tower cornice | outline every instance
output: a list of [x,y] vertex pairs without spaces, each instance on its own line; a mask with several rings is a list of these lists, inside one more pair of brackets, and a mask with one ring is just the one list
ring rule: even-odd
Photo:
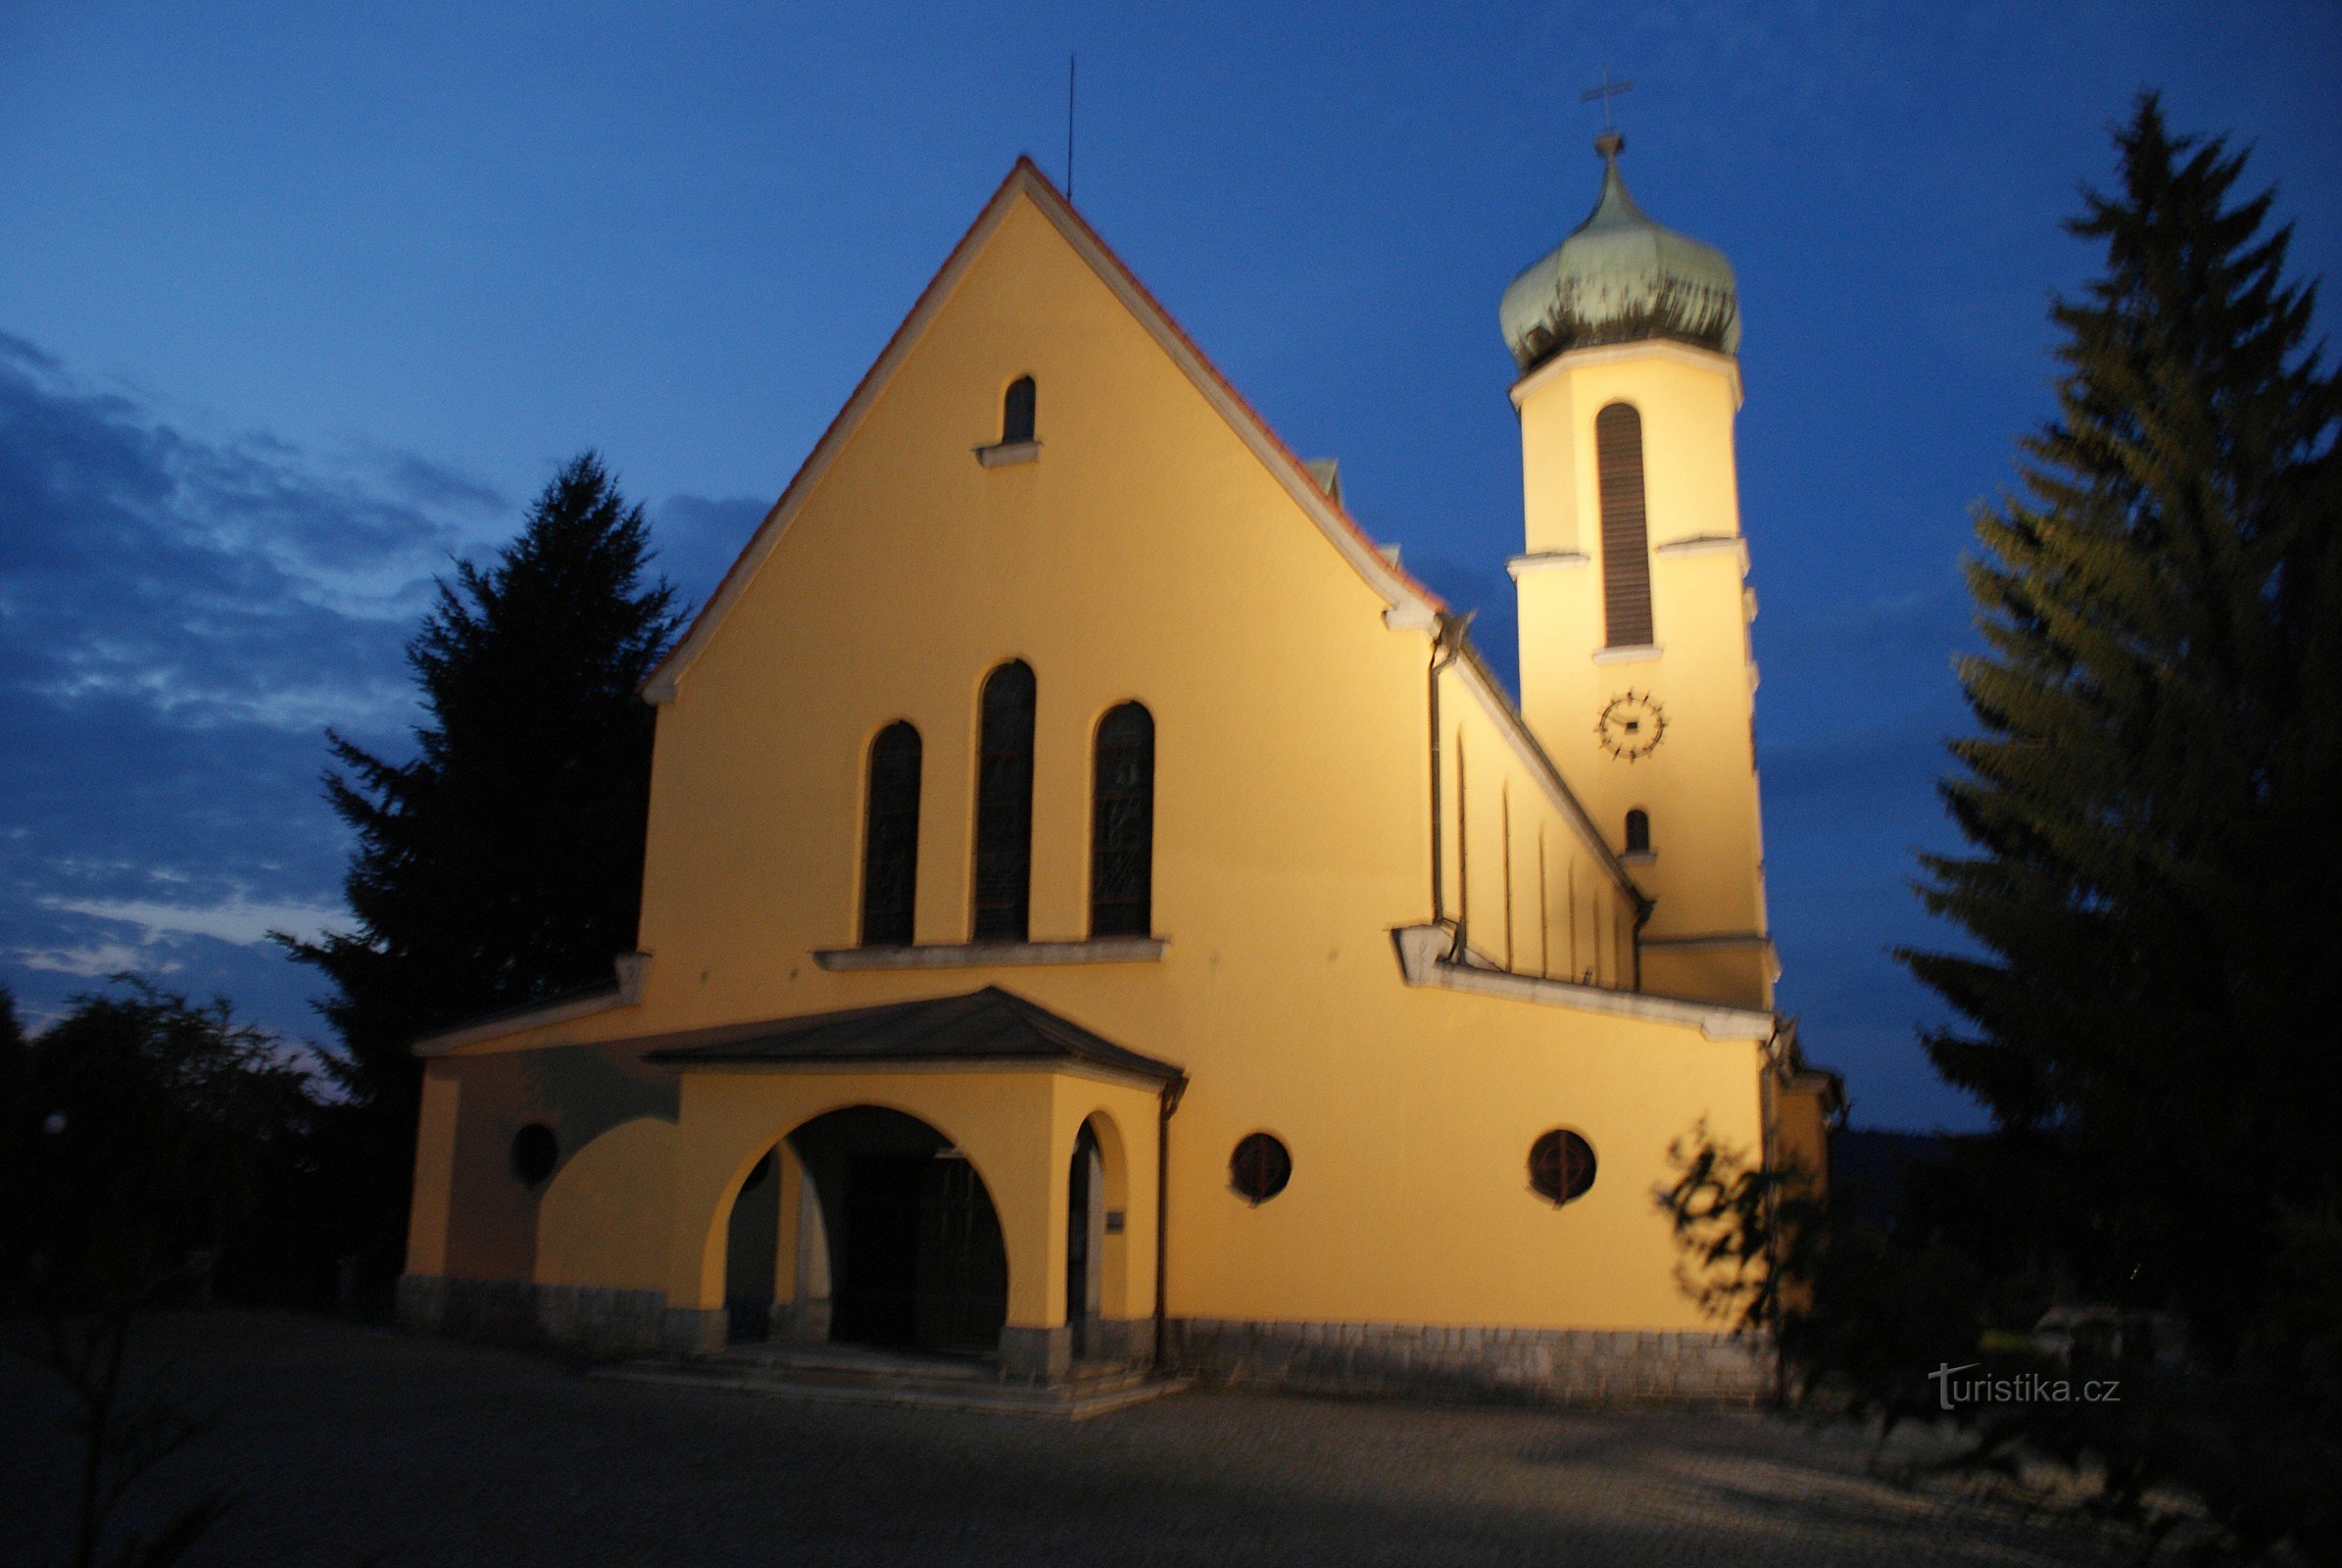
[[1630,342],[1596,345],[1571,350],[1545,361],[1521,378],[1509,390],[1516,411],[1539,389],[1573,371],[1615,364],[1662,359],[1726,375],[1731,384],[1735,411],[1745,400],[1737,357],[1672,339],[1653,338]]

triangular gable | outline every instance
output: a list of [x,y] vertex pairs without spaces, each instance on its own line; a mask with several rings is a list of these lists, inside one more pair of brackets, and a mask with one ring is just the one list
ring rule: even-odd
[[846,402],[678,643],[641,687],[644,698],[657,705],[674,699],[681,681],[888,382],[1021,195],[1028,198],[1189,378],[1362,578],[1387,602],[1387,618],[1393,627],[1431,631],[1445,607],[1440,598],[1386,558],[1032,162],[1021,156]]

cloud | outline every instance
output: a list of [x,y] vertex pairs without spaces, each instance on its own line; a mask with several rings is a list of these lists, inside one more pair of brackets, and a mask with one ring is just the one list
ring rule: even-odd
[[237,895],[224,902],[203,906],[169,905],[148,901],[77,901],[58,899],[42,901],[49,907],[140,927],[144,942],[150,945],[173,935],[203,935],[237,944],[256,944],[267,940],[271,932],[281,931],[312,940],[345,915],[342,906],[293,903],[254,904]]
[[136,398],[75,384],[45,353],[0,333],[0,683],[67,707],[120,697],[173,724],[316,729],[322,718],[379,726],[408,701],[397,653],[440,571],[496,499],[486,488],[415,458],[386,454],[330,464],[260,435],[211,440],[171,425]]
[[155,956],[148,948],[122,944],[105,944],[73,949],[26,949],[16,952],[17,961],[27,969],[83,978],[101,978],[122,971],[139,970],[151,976],[169,975],[177,965],[154,960]]
[[[293,446],[265,432],[217,433],[132,390],[90,386],[34,344],[0,331],[0,975],[35,1025],[55,1017],[87,983],[126,970],[162,978],[198,996],[228,995],[244,1014],[283,1033],[316,1033],[317,979],[265,941],[273,928],[312,937],[339,922],[348,838],[321,799],[326,725],[396,755],[419,715],[404,652],[452,559],[500,543],[516,525],[515,508],[492,486],[416,454],[361,444],[326,454]],[[692,605],[706,598],[769,507],[769,499],[681,495],[650,508],[659,562]]]
[[261,434],[217,435],[162,414],[149,397],[82,383],[34,344],[0,332],[0,729],[11,741],[0,753],[0,981],[21,992],[31,1017],[54,1016],[65,983],[132,968],[201,991],[263,999],[274,1028],[307,1028],[310,978],[262,943],[272,925],[314,934],[336,910],[347,841],[319,796],[326,723],[394,749],[416,713],[402,652],[451,557],[510,525],[507,504],[489,486],[412,454],[372,449],[319,455]]
[[711,498],[680,493],[648,509],[658,552],[654,565],[680,588],[687,607],[704,604],[772,507],[774,499],[751,497]]

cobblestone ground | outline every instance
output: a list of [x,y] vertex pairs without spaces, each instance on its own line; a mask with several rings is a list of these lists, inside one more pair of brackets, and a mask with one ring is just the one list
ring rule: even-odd
[[[1192,1393],[1077,1425],[1000,1416],[812,1404],[593,1381],[551,1355],[470,1347],[291,1316],[224,1313],[159,1318],[146,1332],[146,1358],[219,1417],[211,1432],[141,1484],[148,1509],[217,1485],[238,1494],[233,1511],[193,1559],[205,1564],[1567,1564],[2025,1565],[2102,1560],[2085,1539],[1953,1492],[1909,1492],[1865,1475],[1866,1443],[1759,1415],[1376,1403],[1230,1393]],[[62,1561],[73,1459],[49,1375],[14,1358],[0,1364],[0,1563]]]

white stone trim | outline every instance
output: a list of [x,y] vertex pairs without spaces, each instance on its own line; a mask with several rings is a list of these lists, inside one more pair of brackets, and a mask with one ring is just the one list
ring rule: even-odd
[[440,1056],[472,1045],[532,1029],[569,1021],[615,1008],[642,1004],[652,955],[638,952],[614,956],[615,984],[610,989],[538,1007],[508,1012],[416,1039],[409,1049],[415,1056]]
[[1037,461],[1041,453],[1042,442],[1036,439],[1019,442],[1003,442],[973,448],[974,454],[983,466],[990,468],[1033,463]]
[[613,959],[621,1004],[639,1004],[644,999],[653,956],[649,953],[637,951],[618,955]]
[[1704,1039],[1764,1042],[1774,1037],[1780,1023],[1772,1012],[1535,977],[1451,962],[1444,956],[1453,939],[1439,926],[1421,925],[1395,929],[1393,936],[1405,981],[1410,985],[1441,988],[1584,1011],[1698,1028]]
[[[687,1073],[712,1073],[730,1076],[774,1074],[808,1075],[841,1073],[924,1076],[942,1074],[987,1073],[998,1074],[1044,1073],[1081,1078],[1119,1086],[1160,1090],[1166,1081],[1161,1074],[1064,1057],[1032,1057],[1028,1058],[920,1059],[889,1060],[869,1059],[796,1060],[788,1059],[735,1059],[668,1060],[653,1064]],[[1182,1068],[1180,1078],[1168,1081],[1178,1083],[1186,1078]]]
[[1595,664],[1617,664],[1654,662],[1664,655],[1664,646],[1655,644],[1608,647],[1595,650],[1590,657]]
[[934,944],[889,947],[878,946],[815,950],[810,956],[824,970],[891,970],[1081,964],[1161,961],[1170,943],[1165,937],[1108,938],[1058,942]]
[[1752,946],[1772,947],[1772,939],[1764,932],[1714,933],[1678,936],[1645,936],[1640,940],[1643,948],[1665,948],[1681,950],[1721,950]]
[[1590,557],[1583,552],[1569,551],[1546,551],[1517,555],[1507,559],[1507,574],[1517,582],[1523,575],[1536,572],[1584,566],[1590,564]]
[[1737,535],[1709,535],[1692,536],[1662,543],[1654,547],[1654,554],[1663,557],[1692,556],[1730,551],[1739,554],[1745,572],[1747,556],[1745,540]]
[[1735,411],[1745,402],[1739,365],[1734,356],[1665,338],[1651,338],[1620,343],[1597,345],[1570,350],[1543,363],[1514,384],[1510,395],[1517,409],[1541,385],[1569,370],[1642,358],[1668,359],[1688,367],[1721,372],[1729,377]]

